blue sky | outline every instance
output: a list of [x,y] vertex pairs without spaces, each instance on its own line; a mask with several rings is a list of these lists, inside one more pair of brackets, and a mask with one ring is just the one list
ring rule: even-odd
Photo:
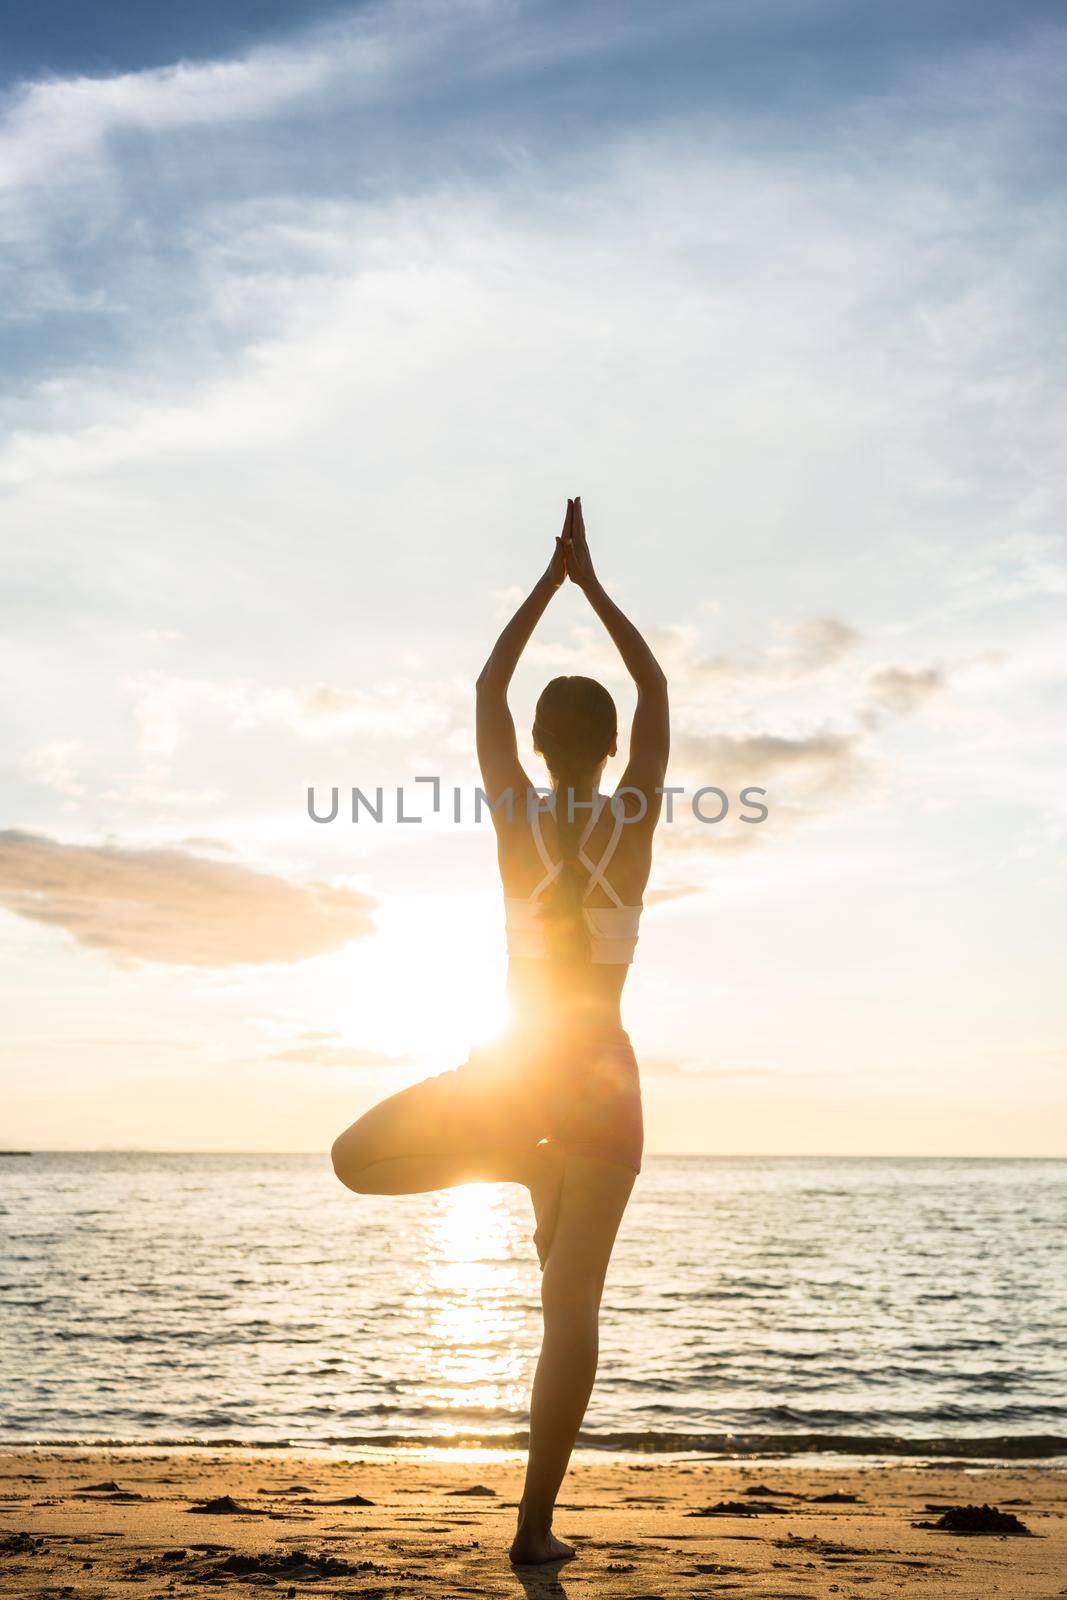
[[[315,830],[302,812],[306,783],[392,783],[429,769],[473,783],[470,685],[497,627],[543,563],[567,494],[580,490],[605,579],[655,637],[674,684],[676,782],[764,783],[774,804],[765,830],[679,828],[664,838],[628,1019],[644,1059],[652,1148],[1062,1151],[1063,725],[1064,24],[1052,5],[478,4],[21,8],[4,16],[0,96],[0,512],[5,532],[0,641],[11,694],[2,714],[0,896],[12,1142],[323,1148],[336,1122],[391,1085],[452,1064],[493,1020],[502,971],[499,909],[487,830]],[[520,722],[550,671],[588,666],[628,694],[574,595],[557,600],[516,687]],[[458,916],[463,934],[442,966],[434,938]],[[205,1131],[191,1108],[207,1085],[219,1112]]]

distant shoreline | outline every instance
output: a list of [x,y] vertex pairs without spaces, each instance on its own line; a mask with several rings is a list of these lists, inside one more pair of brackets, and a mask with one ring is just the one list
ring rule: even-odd
[[[757,1161],[778,1162],[829,1162],[852,1163],[892,1162],[973,1164],[980,1163],[1067,1163],[1067,1152],[1040,1154],[917,1154],[794,1152],[646,1152],[643,1159],[650,1162],[671,1161],[708,1161],[726,1164]],[[51,1148],[0,1150],[0,1157],[66,1156],[133,1156],[159,1158],[276,1159],[326,1159],[328,1151],[325,1145],[322,1150],[258,1150],[172,1149],[164,1150],[136,1147],[103,1147],[91,1149],[55,1149]]]

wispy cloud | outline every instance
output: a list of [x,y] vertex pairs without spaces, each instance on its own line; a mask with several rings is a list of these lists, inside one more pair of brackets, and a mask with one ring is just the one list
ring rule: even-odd
[[373,931],[373,898],[351,888],[296,883],[231,862],[214,860],[182,850],[139,850],[63,843],[40,835],[8,830],[0,834],[0,906],[13,915],[67,932],[81,945],[116,960],[210,967],[293,962],[330,952]]
[[28,83],[8,92],[0,126],[0,186],[9,188],[71,176],[71,164],[104,158],[107,139],[129,132],[154,135],[259,121],[344,80],[349,98],[375,87],[381,90],[387,65],[401,46],[403,36],[394,34],[391,48],[365,24],[354,23],[332,34],[330,46],[313,36],[305,45],[256,48],[239,60],[186,63],[110,76],[83,76]]
[[346,1045],[328,1041],[310,1041],[274,1053],[271,1059],[290,1064],[375,1071],[408,1064],[408,1058],[363,1047]]
[[898,715],[908,715],[946,686],[946,670],[939,666],[885,665],[868,672],[865,682],[868,715],[875,716],[883,712]]
[[174,755],[190,728],[202,723],[206,716],[216,716],[235,734],[272,726],[309,741],[358,737],[387,742],[392,740],[444,742],[460,720],[460,706],[465,722],[470,720],[471,687],[465,681],[435,682],[431,694],[420,681],[385,683],[368,687],[319,683],[278,687],[248,679],[208,680],[158,673],[131,680],[126,687],[133,701],[140,753],[147,758],[168,759]]

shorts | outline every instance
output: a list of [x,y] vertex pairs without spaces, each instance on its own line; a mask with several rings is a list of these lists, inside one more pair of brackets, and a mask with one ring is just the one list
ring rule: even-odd
[[535,1145],[545,1140],[557,1143],[565,1152],[612,1161],[640,1173],[643,1148],[643,1116],[638,1066],[628,1034],[617,1024],[585,1021],[568,1023],[532,1040],[515,1032],[483,1049],[474,1050],[465,1064],[432,1080],[440,1088],[440,1114],[451,1121],[450,1142],[479,1147],[519,1143]]

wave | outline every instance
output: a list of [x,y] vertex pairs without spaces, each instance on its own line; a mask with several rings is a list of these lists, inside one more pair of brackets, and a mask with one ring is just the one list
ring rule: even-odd
[[[948,1461],[1067,1460],[1067,1436],[1045,1434],[923,1437],[819,1432],[757,1433],[581,1432],[576,1443],[579,1449],[610,1453],[769,1459],[811,1455],[852,1456]],[[52,1437],[0,1434],[0,1448],[167,1449],[278,1451],[354,1450],[397,1451],[456,1449],[526,1450],[528,1432],[500,1432],[405,1433],[325,1435],[317,1439],[178,1436],[98,1437]]]

